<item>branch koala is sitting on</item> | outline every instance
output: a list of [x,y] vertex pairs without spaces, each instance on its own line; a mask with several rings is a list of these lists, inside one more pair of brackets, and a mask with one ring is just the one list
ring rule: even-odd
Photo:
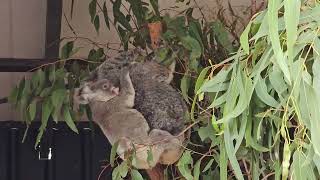
[[[135,91],[129,75],[129,70],[125,68],[121,70],[120,83],[120,87],[116,85],[111,81],[105,78],[94,81],[88,81],[82,86],[76,90],[75,96],[75,100],[82,104],[89,104],[91,109],[92,109],[94,122],[97,123],[112,145],[113,143],[119,142],[117,152],[122,159],[125,159],[124,154],[129,151],[136,150],[134,160],[132,162],[135,167],[139,169],[148,169],[154,167],[157,163],[168,164],[172,164],[179,159],[181,152],[175,150],[180,149],[180,140],[166,131],[158,129],[151,129],[143,115],[135,109],[133,109],[135,96]],[[172,148],[176,154],[172,153],[170,157],[166,154],[165,158],[163,155],[166,151],[170,151]],[[148,152],[150,150],[153,157],[151,162],[147,162]]]
[[[176,63],[172,63],[169,68],[155,62],[154,58],[151,60],[143,62],[135,62],[138,56],[147,56],[145,55],[141,55],[143,52],[138,49],[134,49],[134,50],[122,52],[116,57],[112,59],[108,59],[95,70],[87,80],[102,79],[107,78],[115,84],[119,84],[119,77],[121,76],[120,69],[126,65],[130,65],[130,74],[135,90],[136,96],[135,101],[135,107],[146,119],[151,129],[159,129],[167,131],[174,135],[180,134],[183,130],[186,117],[188,110],[186,105],[180,93],[176,91],[173,87],[169,85],[173,78],[173,74]],[[181,141],[183,141],[183,136],[181,136]]]

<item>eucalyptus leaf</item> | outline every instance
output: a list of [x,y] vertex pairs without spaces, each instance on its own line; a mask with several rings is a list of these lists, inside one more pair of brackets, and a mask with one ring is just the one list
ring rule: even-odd
[[190,151],[185,151],[179,161],[177,165],[179,170],[183,177],[184,177],[188,180],[193,180],[193,177],[191,173],[191,168],[190,170],[189,164],[190,166],[193,162]]
[[248,24],[243,32],[240,37],[240,42],[241,46],[246,53],[249,54],[249,42],[248,38],[252,22],[251,20],[249,23],[250,24]]
[[89,4],[89,13],[91,18],[91,22],[93,22],[96,15],[96,10],[97,0],[92,0]]
[[110,25],[109,21],[108,10],[106,6],[106,0],[103,5],[103,12],[105,23],[108,29],[110,30]]
[[269,32],[269,36],[271,41],[272,47],[276,57],[276,61],[280,68],[283,72],[285,77],[288,82],[289,85],[291,85],[291,77],[288,66],[287,61],[282,50],[280,43],[278,31],[278,9],[280,6],[280,1],[276,0],[269,0],[268,3],[268,10],[267,17],[268,15]]
[[189,98],[188,94],[190,86],[190,78],[186,73],[186,76],[185,74],[181,80],[180,88],[181,88],[183,98],[184,98],[186,102],[189,102]]
[[78,134],[79,133],[77,128],[76,127],[76,126],[71,115],[71,114],[70,110],[68,106],[64,106],[63,112],[64,118],[65,121],[69,128],[73,131]]
[[144,180],[142,176],[139,172],[140,171],[138,171],[134,169],[132,169],[131,172],[131,176],[132,180]]

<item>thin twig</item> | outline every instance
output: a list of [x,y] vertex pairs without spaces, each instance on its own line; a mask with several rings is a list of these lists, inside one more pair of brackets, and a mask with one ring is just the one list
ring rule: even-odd
[[31,69],[26,72],[31,72],[35,70],[39,69],[46,66],[55,64],[61,62],[65,62],[70,60],[74,60],[83,61],[90,63],[99,63],[101,62],[92,61],[80,58],[67,58],[69,59],[64,59],[55,61],[50,63],[43,64],[37,67]]
[[251,180],[251,176],[250,171],[249,171],[247,166],[246,161],[245,159],[242,159],[242,162],[245,168],[247,174],[248,180]]
[[261,179],[262,180],[267,180],[268,178],[269,177],[276,174],[274,173],[276,172],[273,172],[266,175],[266,176]]
[[101,180],[99,179],[103,176],[102,175],[107,168],[110,167],[111,164],[109,163],[108,165],[104,166],[102,170],[101,170],[97,179],[97,180]]

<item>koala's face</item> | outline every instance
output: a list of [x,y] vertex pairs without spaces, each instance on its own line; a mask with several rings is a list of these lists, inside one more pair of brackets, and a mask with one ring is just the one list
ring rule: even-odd
[[89,104],[87,103],[92,102],[99,101],[106,102],[115,97],[119,95],[119,87],[115,87],[113,83],[107,79],[100,79],[102,80],[92,81],[88,81],[83,84],[80,88],[76,89],[75,94],[75,100],[80,104]]

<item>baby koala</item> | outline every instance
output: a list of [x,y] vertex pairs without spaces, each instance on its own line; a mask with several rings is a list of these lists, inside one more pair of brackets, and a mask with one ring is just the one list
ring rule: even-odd
[[[178,160],[182,152],[180,139],[163,130],[155,129],[151,130],[146,120],[142,114],[133,108],[134,105],[135,91],[129,75],[129,71],[126,67],[121,70],[120,83],[120,88],[107,79],[101,79],[94,81],[87,81],[83,86],[76,90],[75,99],[79,104],[89,104],[93,114],[93,119],[95,123],[97,123],[111,144],[118,142],[117,154],[123,159],[125,159],[124,154],[129,151],[135,150],[135,157],[131,164],[139,169],[148,169],[154,167],[157,163],[168,164],[172,164]],[[151,151],[153,157],[150,163],[147,159],[148,155],[148,151]]]
[[139,50],[134,50],[132,51],[124,52],[120,53],[117,57],[107,60],[96,69],[85,81],[91,81],[103,79],[108,79],[117,86],[119,85],[121,73],[120,69],[126,66],[130,66],[130,76],[135,89],[134,108],[138,110],[145,118],[151,129],[159,129],[167,131],[174,135],[178,135],[183,131],[188,109],[181,94],[169,85],[173,78],[173,74],[175,66],[175,61],[168,67],[165,66],[158,63],[154,60],[147,60],[143,62],[137,62],[137,56],[143,56]]

